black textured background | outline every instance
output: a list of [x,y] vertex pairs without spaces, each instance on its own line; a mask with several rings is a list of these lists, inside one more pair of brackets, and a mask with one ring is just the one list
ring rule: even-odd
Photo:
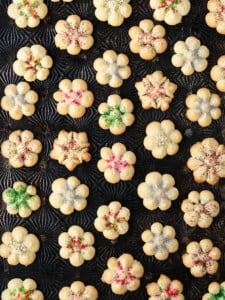
[[[186,167],[190,145],[206,137],[214,137],[221,143],[225,143],[225,99],[222,104],[223,116],[208,127],[203,129],[196,123],[191,123],[185,116],[185,99],[188,94],[195,93],[200,87],[206,87],[224,97],[216,89],[208,74],[220,55],[225,54],[225,37],[217,34],[216,30],[208,28],[205,22],[207,0],[193,0],[191,11],[183,20],[182,24],[171,27],[164,24],[167,30],[168,50],[153,61],[145,61],[130,52],[129,45],[128,29],[144,18],[152,18],[152,12],[149,7],[149,0],[131,0],[133,11],[132,16],[124,22],[122,26],[114,28],[97,20],[94,15],[94,8],[91,0],[76,0],[71,3],[54,3],[46,0],[49,11],[47,16],[36,29],[19,29],[7,15],[7,10],[10,0],[0,0],[0,98],[4,93],[4,89],[7,84],[20,82],[24,79],[13,74],[12,65],[16,58],[16,53],[21,47],[42,44],[53,59],[54,65],[47,80],[31,82],[31,87],[38,92],[39,96],[35,114],[31,117],[26,117],[19,121],[13,121],[5,111],[0,110],[0,144],[15,129],[30,129],[43,144],[43,149],[38,164],[32,168],[13,169],[0,154],[0,192],[19,180],[35,185],[42,200],[42,207],[25,220],[17,216],[10,216],[6,211],[5,205],[0,201],[0,234],[19,225],[25,226],[29,231],[37,235],[41,243],[41,248],[34,263],[26,267],[8,265],[6,260],[0,258],[0,291],[5,289],[9,280],[15,277],[25,278],[30,277],[34,279],[47,300],[57,300],[58,291],[65,285],[69,285],[75,280],[81,280],[98,288],[100,300],[137,300],[144,300],[148,298],[145,287],[147,283],[157,280],[160,274],[165,274],[174,279],[183,281],[185,298],[191,300],[200,300],[210,282],[216,280],[221,281],[225,280],[225,218],[225,179],[221,180],[217,186],[213,187],[206,184],[198,184],[194,182],[192,174]],[[120,255],[126,251],[144,264],[145,271],[140,290],[120,296],[112,294],[109,285],[103,284],[100,279],[109,257]],[[83,19],[87,19],[93,22],[95,43],[93,47],[77,56],[72,56],[56,48],[54,41],[55,31],[54,26],[59,19],[63,19],[72,14],[78,14]],[[169,210],[164,212],[158,210],[151,212],[144,208],[136,190],[139,183],[143,182],[146,174],[155,170],[174,175],[180,195]],[[50,159],[49,154],[54,140],[61,129],[87,132],[91,146],[92,160],[77,167],[74,172],[70,172],[56,161]],[[101,146],[110,146],[117,141],[125,144],[129,150],[134,151],[137,157],[134,178],[128,182],[123,182],[113,185],[106,182],[96,166]],[[59,115],[52,95],[58,88],[59,81],[65,78],[73,79],[80,78],[86,80],[95,97],[94,104],[81,119],[76,119]],[[155,70],[160,70],[179,86],[169,110],[165,112],[157,110],[142,110],[137,94],[134,83]],[[76,176],[91,188],[87,207],[84,211],[76,212],[69,216],[65,216],[50,206],[48,200],[53,180],[59,177],[67,177],[72,175]],[[114,136],[98,127],[98,104],[106,101],[108,94],[117,93],[132,100],[135,106],[136,121],[122,136]],[[143,146],[146,125],[152,120],[171,119],[184,136],[177,155],[160,160],[155,159]],[[190,228],[184,223],[180,205],[190,191],[208,189],[214,193],[221,206],[221,211],[209,229]],[[190,241],[209,237],[222,252],[219,271],[213,276],[208,276],[198,279],[191,276],[189,270],[182,265],[181,256]],[[82,226],[85,231],[91,231],[95,236],[96,257],[78,268],[71,266],[68,261],[59,257],[58,235],[74,224]],[[205,72],[187,77],[182,74],[179,69],[173,67],[170,61],[173,51],[173,45],[178,40],[182,40],[193,34],[210,49],[209,66]],[[93,65],[94,59],[102,55],[106,49],[112,49],[129,55],[132,75],[118,90],[96,83]],[[118,200],[131,210],[130,229],[126,235],[120,237],[116,243],[112,243],[104,238],[93,226],[97,208],[103,204],[107,204],[113,200]],[[141,233],[156,221],[174,226],[179,240],[179,251],[169,256],[168,260],[161,262],[144,254],[142,250],[143,243],[140,237]]]

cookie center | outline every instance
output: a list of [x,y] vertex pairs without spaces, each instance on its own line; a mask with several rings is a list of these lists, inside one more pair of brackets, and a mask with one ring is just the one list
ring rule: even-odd
[[182,0],[161,0],[161,6],[159,8],[163,7],[164,8],[167,10],[170,10],[171,9],[176,12],[177,8],[180,3],[182,3]]
[[179,294],[178,290],[176,290],[176,289],[172,287],[173,286],[169,284],[165,289],[164,289],[160,287],[161,290],[159,294],[156,295],[156,297],[160,297],[160,300],[170,300],[172,296],[173,297],[177,297]]
[[109,164],[109,168],[114,170],[119,173],[121,173],[122,172],[124,168],[129,167],[130,165],[127,161],[123,159],[123,155],[121,155],[118,157],[114,155],[111,155],[109,159],[107,160],[106,160]]
[[88,245],[83,243],[83,238],[79,237],[75,237],[77,236],[73,237],[70,237],[70,240],[69,240],[67,245],[66,248],[71,249],[72,249],[72,253],[82,253],[80,252],[88,247]]
[[114,279],[117,284],[124,285],[130,284],[133,280],[137,279],[137,277],[131,274],[131,271],[132,267],[130,267],[124,268],[120,262],[118,260],[118,265],[119,269],[115,271],[115,279]]
[[28,146],[29,142],[25,142],[25,143],[20,142],[17,146],[17,156],[21,159],[25,159],[30,153],[31,152]]
[[201,249],[199,249],[198,253],[192,253],[191,256],[193,261],[195,265],[204,265],[205,267],[206,263],[208,267],[212,264],[213,260],[209,255],[209,252],[205,252]]
[[159,102],[160,100],[161,99],[167,97],[166,91],[165,88],[165,82],[160,83],[158,82],[151,82],[147,80],[144,81],[145,93],[144,92],[143,96],[146,96],[152,99],[156,102]]
[[162,129],[159,134],[156,136],[157,146],[159,147],[163,147],[167,145],[168,143],[168,138],[166,133],[165,133]]
[[35,59],[31,53],[29,57],[25,62],[26,66],[25,70],[26,69],[27,70],[31,70],[35,73],[37,73],[39,69],[43,68],[42,65],[41,60],[43,59],[39,58]]
[[22,1],[17,3],[17,6],[19,10],[19,15],[27,18],[27,19],[32,16],[32,17],[36,18],[40,18],[38,14],[38,8],[40,5],[39,1],[35,1],[34,3],[30,3],[30,1],[24,0]]
[[14,298],[11,299],[16,300],[32,300],[31,295],[32,297],[33,292],[32,290],[28,290],[28,292],[22,285],[22,287],[15,289],[11,292],[10,291],[10,295]]
[[218,22],[225,22],[225,4],[223,4],[221,3],[220,9],[219,7],[215,12],[216,16],[217,23]]
[[64,94],[64,98],[59,102],[64,103],[70,105],[75,105],[79,106],[81,104],[81,100],[84,92],[84,90],[80,90],[76,91],[71,89],[69,92],[65,93],[61,90],[59,91],[62,92]]
[[87,37],[87,33],[86,35],[85,32],[81,32],[79,29],[79,25],[75,25],[68,22],[67,22],[66,26],[66,30],[64,31],[59,33],[63,39],[67,40],[67,41],[69,45],[73,43],[80,47],[81,46],[83,42],[83,38]]
[[12,240],[10,244],[12,251],[13,252],[17,255],[22,255],[26,252],[27,252],[28,249],[27,248],[24,244],[15,240]]

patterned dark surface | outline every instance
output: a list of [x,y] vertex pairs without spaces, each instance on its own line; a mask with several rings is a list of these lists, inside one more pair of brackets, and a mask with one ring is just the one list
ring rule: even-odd
[[[65,285],[69,285],[75,280],[81,280],[98,288],[100,300],[126,300],[147,299],[145,284],[158,279],[162,272],[174,279],[179,279],[183,282],[185,298],[191,300],[199,300],[210,282],[216,280],[220,281],[225,280],[225,203],[225,179],[221,180],[217,186],[212,187],[207,184],[198,184],[194,182],[191,172],[186,168],[190,145],[206,137],[215,137],[221,143],[225,143],[225,99],[222,104],[223,116],[204,129],[186,119],[185,114],[185,97],[202,87],[206,87],[224,97],[215,87],[209,76],[210,69],[221,55],[225,54],[225,38],[212,29],[208,28],[204,20],[207,0],[193,0],[191,12],[183,19],[183,23],[173,27],[166,26],[169,49],[153,61],[144,61],[129,51],[128,29],[144,18],[152,18],[152,12],[149,7],[149,0],[131,0],[133,14],[121,27],[114,28],[97,20],[94,15],[94,8],[91,0],[76,0],[72,3],[53,3],[46,0],[49,10],[47,17],[42,21],[39,27],[32,29],[19,29],[6,13],[10,0],[0,0],[0,97],[3,96],[4,87],[11,83],[17,83],[24,80],[13,73],[12,66],[19,48],[36,44],[40,44],[47,48],[49,54],[55,62],[48,79],[42,82],[38,81],[31,83],[31,87],[38,92],[39,96],[35,114],[31,117],[16,121],[12,120],[5,111],[0,110],[0,142],[6,139],[13,130],[29,128],[44,145],[38,164],[32,168],[13,169],[4,158],[0,155],[0,193],[19,179],[35,185],[42,200],[42,207],[25,220],[17,216],[10,216],[6,211],[5,203],[0,202],[0,234],[19,225],[25,226],[29,231],[37,235],[41,243],[41,247],[35,262],[27,267],[10,265],[0,257],[0,291],[6,288],[8,281],[14,277],[33,278],[43,292],[46,300],[57,300],[58,291]],[[109,286],[102,283],[100,279],[108,258],[112,256],[118,256],[124,252],[128,252],[143,263],[145,271],[141,287],[138,291],[120,296],[112,294]],[[95,43],[91,49],[76,56],[72,56],[56,48],[54,41],[55,32],[54,25],[60,19],[64,19],[71,14],[77,14],[93,22]],[[167,212],[157,211],[151,212],[145,209],[136,191],[138,184],[144,180],[146,174],[155,170],[172,174],[175,178],[180,195]],[[70,172],[64,167],[49,158],[49,153],[52,148],[53,140],[61,129],[79,131],[87,131],[91,146],[92,160],[77,167],[74,172]],[[88,82],[89,89],[93,91],[95,98],[94,104],[83,117],[77,120],[59,115],[52,95],[58,88],[58,82],[64,78],[82,78]],[[101,146],[109,146],[118,141],[124,143],[128,149],[134,151],[137,157],[134,180],[113,185],[106,182],[96,167]],[[143,110],[133,83],[142,79],[145,75],[159,69],[179,86],[169,110],[163,113],[157,110]],[[50,206],[48,201],[52,181],[59,177],[67,177],[73,174],[90,187],[90,194],[87,208],[81,212],[76,212],[69,216],[65,216]],[[136,121],[122,136],[114,136],[98,127],[98,105],[114,92],[131,99],[135,106]],[[146,125],[153,120],[160,121],[164,119],[172,119],[184,136],[177,155],[160,160],[155,159],[143,146]],[[221,211],[209,229],[190,228],[184,223],[180,205],[190,191],[206,189],[212,190],[221,206]],[[181,256],[190,241],[209,237],[222,252],[219,271],[213,276],[206,276],[201,279],[194,278],[182,264]],[[95,237],[96,257],[79,268],[72,267],[68,261],[59,257],[58,235],[69,228],[72,224],[76,224],[93,233]],[[194,35],[210,48],[209,65],[205,72],[186,77],[177,69],[173,67],[170,61],[173,51],[173,45],[178,40],[183,40],[190,35]],[[97,84],[92,62],[108,48],[125,53],[129,56],[132,75],[119,90]],[[97,208],[103,204],[107,204],[114,199],[131,209],[130,230],[126,235],[119,238],[116,243],[112,243],[104,238],[93,226]],[[169,256],[168,260],[161,262],[144,254],[142,250],[143,243],[140,237],[141,233],[155,221],[174,226],[179,240],[179,251]]]

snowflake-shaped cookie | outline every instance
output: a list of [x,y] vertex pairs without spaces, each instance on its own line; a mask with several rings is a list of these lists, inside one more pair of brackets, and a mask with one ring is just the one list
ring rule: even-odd
[[205,20],[208,26],[212,28],[216,28],[217,32],[224,35],[225,33],[225,1],[223,0],[209,0],[207,4],[207,7],[209,11],[210,12],[206,15]]
[[88,108],[92,105],[94,100],[94,96],[92,92],[88,90],[87,84],[84,80],[80,79],[75,79],[72,81],[68,79],[63,79],[59,84],[59,90],[53,94],[53,97],[57,103],[57,110],[59,114],[64,115],[69,114],[73,118],[78,118],[82,117],[85,113],[87,108]]
[[127,253],[123,253],[119,258],[112,257],[108,259],[107,264],[107,268],[103,273],[101,280],[105,283],[110,284],[113,293],[120,295],[124,294],[128,291],[132,292],[136,290],[140,287],[140,278],[142,278],[144,273],[144,269],[141,263],[133,258],[133,256]]
[[216,273],[218,269],[219,265],[217,261],[219,260],[221,256],[221,252],[219,248],[213,246],[213,244],[211,240],[207,239],[203,239],[199,242],[195,241],[191,242],[187,245],[186,252],[182,257],[183,264],[188,268],[190,268],[190,270],[191,274],[195,277],[202,277],[207,274],[211,275]]
[[35,79],[42,80],[46,80],[50,72],[49,71],[53,64],[52,58],[51,57],[47,55],[47,51],[46,50],[43,46],[39,45],[34,45],[30,47],[23,47],[17,51],[17,59],[13,64],[13,71],[19,76],[23,76],[25,80],[31,82],[37,80]]
[[175,127],[174,123],[170,120],[164,120],[161,122],[154,121],[148,124],[146,128],[146,132],[147,136],[144,139],[144,147],[148,150],[152,152],[153,157],[157,158],[158,159],[162,159],[167,155],[174,155],[178,152],[179,148],[178,144],[182,141],[182,136],[179,130],[175,129]]
[[123,83],[123,79],[127,79],[129,78],[131,74],[131,70],[129,66],[128,65],[129,61],[128,57],[124,54],[122,53],[118,54],[114,51],[112,50],[108,50],[103,53],[103,58],[97,58],[94,62],[94,68],[97,72],[96,77],[97,82],[102,85],[109,84],[110,87],[116,88],[120,87]]
[[164,174],[162,175],[158,172],[149,172],[145,178],[145,182],[139,184],[137,190],[139,198],[140,196],[143,200],[143,204],[146,208],[150,210],[154,210],[158,208],[163,211],[168,210],[171,206],[171,201],[177,200],[179,193],[178,189],[174,187],[175,181],[173,177],[169,174]]
[[150,283],[146,286],[148,295],[151,296],[147,299],[150,300],[164,300],[162,299],[169,300],[183,300],[185,299],[183,293],[182,295],[183,289],[183,284],[178,280],[172,280],[167,276],[163,274],[162,273],[157,281],[158,282],[154,282]]
[[32,132],[28,130],[15,130],[17,131],[13,131],[9,136],[9,139],[5,141],[1,144],[1,153],[5,158],[9,159],[9,163],[12,167],[17,168],[23,167],[23,166],[27,167],[31,167],[35,165],[37,163],[38,159],[38,155],[41,151],[42,149],[42,145],[40,141],[36,139],[34,139],[34,136]]
[[203,72],[207,67],[208,63],[206,58],[209,56],[209,50],[206,46],[202,45],[201,44],[200,40],[194,37],[195,36],[190,36],[184,41],[177,41],[174,46],[174,50],[175,54],[172,57],[172,64],[176,67],[181,67],[181,70],[183,74],[188,76],[193,74],[195,71],[198,72]]
[[107,181],[113,184],[119,182],[120,180],[127,181],[125,180],[130,180],[133,176],[135,171],[133,165],[134,165],[136,161],[136,157],[134,153],[126,150],[126,146],[124,144],[120,143],[116,143],[111,147],[113,148],[105,147],[101,148],[100,152],[101,158],[98,162],[97,166],[100,172],[104,172],[104,176],[106,180]]
[[0,246],[0,256],[7,259],[8,264],[13,265],[18,265],[19,263],[26,266],[32,264],[36,258],[36,253],[40,247],[40,243],[37,237],[33,234],[28,233],[27,229],[21,226],[16,226],[12,232],[4,232],[2,236],[2,243]]
[[128,33],[131,39],[130,43],[129,44],[131,52],[139,54],[141,58],[147,60],[151,60],[158,54],[160,54],[166,51],[167,47],[167,41],[164,39],[166,32],[163,26],[159,25],[155,25],[152,21],[148,19],[143,19],[145,20],[140,21],[139,26],[134,26],[130,28]]
[[83,282],[79,281],[74,281],[71,285],[70,287],[64,287],[60,290],[59,295],[59,300],[97,300],[98,298],[98,293],[97,289],[93,286],[89,285],[85,286],[85,285]]
[[221,114],[221,110],[219,107],[221,103],[221,100],[219,95],[210,92],[210,90],[206,88],[202,88],[197,91],[197,94],[193,94],[189,95],[186,99],[186,104],[187,108],[186,115],[189,120],[193,122],[198,122],[198,123],[201,127],[205,127],[209,126],[212,122],[212,120],[216,120],[220,118]]
[[60,250],[60,256],[65,259],[69,259],[70,263],[74,266],[77,267],[81,266],[86,260],[88,261],[92,259],[95,255],[95,249],[93,245],[95,241],[93,234],[89,232],[84,232],[84,231],[80,226],[74,225],[69,228],[68,232],[64,232],[59,235],[58,242],[61,247]]
[[150,0],[150,6],[154,11],[153,16],[156,20],[160,21],[164,21],[169,25],[175,25],[182,22],[182,17],[187,15],[189,13],[191,6],[191,4],[189,0]]
[[44,19],[48,12],[48,8],[46,4],[44,4],[44,0],[13,0],[11,4],[8,7],[8,8],[7,12],[10,18],[14,19],[17,26],[21,28],[29,27],[33,28],[36,27],[40,24],[40,19]]
[[191,146],[190,151],[191,157],[188,159],[187,164],[188,168],[192,170],[194,178],[196,182],[201,183],[206,182],[212,185],[216,185],[219,181],[219,179],[225,177],[225,145],[219,144],[217,140],[213,138],[205,138],[202,142],[198,142]]
[[128,222],[130,217],[130,211],[127,207],[122,207],[120,202],[116,201],[112,201],[107,207],[107,205],[103,205],[98,208],[97,213],[97,217],[94,222],[94,225],[97,230],[103,233],[104,237],[111,240],[117,239],[120,235],[127,233],[129,226]]
[[52,206],[57,209],[60,209],[61,213],[65,214],[66,215],[73,213],[75,211],[80,211],[84,209],[87,205],[87,201],[86,198],[88,197],[89,193],[89,189],[87,185],[83,184],[81,184],[79,179],[75,176],[71,176],[66,179],[62,178],[59,178],[53,181],[52,185],[52,189],[53,193],[49,196],[49,201]]
[[37,289],[37,285],[35,281],[29,278],[23,280],[19,278],[14,278],[9,281],[6,289],[2,292],[1,297],[2,300],[26,300],[24,299],[31,300],[35,299],[40,300],[44,300],[44,296],[42,292],[38,290]]
[[219,91],[224,92],[225,92],[225,55],[222,55],[217,61],[217,65],[213,66],[213,67],[210,72],[211,79],[216,82],[216,86]]
[[151,74],[146,75],[140,82],[136,82],[135,85],[136,88],[143,108],[146,109],[154,108],[157,109],[161,109],[162,111],[166,111],[169,107],[169,105],[172,101],[174,97],[174,94],[177,89],[177,85],[171,82],[167,77],[163,75],[162,71],[156,71]]
[[80,53],[81,50],[87,50],[91,48],[94,43],[94,40],[91,34],[92,34],[93,30],[93,26],[91,22],[87,20],[83,20],[77,15],[69,15],[66,20],[60,20],[56,23],[55,28],[56,32],[55,41],[56,46],[62,50],[67,50],[68,53],[72,55],[76,55]]
[[202,300],[221,300],[225,299],[225,281],[220,284],[217,282],[211,282],[208,287],[208,293],[204,294],[202,298]]
[[58,136],[59,137],[54,140],[53,149],[50,153],[50,158],[57,160],[58,160],[59,164],[65,165],[65,166],[69,171],[73,171],[78,165],[83,163],[83,161],[89,162],[91,158],[91,154],[89,152],[88,154],[90,143],[88,142],[88,138],[86,132],[82,132],[78,133],[73,131],[72,132],[68,132],[64,130],[61,130],[58,135]]
[[176,233],[173,227],[168,225],[164,227],[161,223],[157,222],[156,222],[151,225],[150,231],[149,229],[144,231],[141,236],[142,239],[145,243],[143,247],[143,250],[146,255],[151,256],[155,256],[156,259],[161,260],[165,260],[169,257],[169,253],[175,253],[178,249],[179,245],[177,240],[175,238]]
[[24,218],[29,217],[32,213],[32,211],[34,211],[38,210],[41,205],[41,200],[39,196],[37,195],[37,191],[35,187],[31,185],[27,185],[26,183],[17,181],[19,182],[14,182],[13,187],[14,188],[8,188],[4,191],[2,195],[2,200],[7,204],[6,208],[9,214],[19,214],[19,216]]
[[35,105],[34,105],[38,100],[38,94],[34,91],[30,89],[30,85],[25,82],[21,82],[16,85],[15,84],[11,84],[7,85],[4,91],[5,95],[5,96],[2,97],[1,102],[1,108],[6,111],[8,111],[11,118],[17,120],[18,120],[22,119],[23,115],[26,116],[31,116],[34,114],[35,110]]
[[207,190],[204,190],[200,192],[200,193],[196,191],[193,191],[188,194],[188,199],[183,200],[181,207],[181,209],[184,213],[184,220],[190,227],[198,226],[202,228],[207,228],[212,224],[213,220],[213,218],[217,216],[219,214],[220,208],[219,204],[218,202],[214,200],[214,196],[213,193]]
[[129,5],[130,0],[103,0],[101,1],[97,0],[93,0],[93,4],[95,7],[95,15],[97,19],[103,22],[107,21],[109,25],[114,26],[120,26],[124,22],[124,18],[129,18],[132,12],[132,8],[130,4]]
[[99,125],[101,128],[106,130],[109,129],[112,134],[118,135],[123,133],[126,131],[126,127],[132,125],[135,119],[134,114],[132,113],[134,109],[134,106],[131,100],[127,99],[121,99],[120,95],[114,94],[109,96],[108,95],[107,102],[101,103],[98,108],[98,111],[101,115],[99,119]]

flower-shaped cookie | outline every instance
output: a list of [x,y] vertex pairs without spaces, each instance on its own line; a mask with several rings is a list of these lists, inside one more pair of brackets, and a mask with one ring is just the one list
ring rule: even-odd
[[38,100],[38,94],[34,91],[30,89],[30,85],[25,82],[21,82],[16,85],[14,84],[10,84],[6,86],[5,91],[4,89],[5,96],[2,97],[1,102],[1,108],[6,111],[8,111],[11,118],[17,120],[18,120],[22,119],[23,115],[27,116],[31,116],[34,114],[35,110],[35,105],[34,105]]
[[168,210],[171,206],[171,201],[177,200],[179,193],[178,189],[174,187],[175,181],[173,177],[169,174],[164,174],[162,175],[158,172],[149,172],[145,178],[145,182],[139,184],[137,190],[139,198],[140,196],[143,200],[143,204],[146,208],[150,210],[154,210],[158,208],[163,211]]
[[147,60],[151,60],[158,54],[160,54],[166,51],[167,47],[167,42],[164,38],[166,32],[163,26],[159,25],[155,25],[152,21],[148,19],[143,19],[145,20],[140,21],[139,26],[134,26],[130,28],[128,33],[131,39],[130,43],[129,44],[131,52],[139,54],[141,58]]
[[60,290],[59,295],[59,300],[97,300],[98,298],[98,293],[97,289],[93,286],[89,285],[85,286],[83,282],[79,281],[74,281],[71,285],[70,287],[64,287]]
[[130,217],[130,211],[127,207],[122,207],[120,202],[116,201],[112,201],[108,206],[104,205],[100,206],[97,211],[97,217],[94,222],[94,225],[97,230],[103,233],[104,237],[111,240],[117,239],[120,235],[127,233],[129,226],[128,222]]
[[209,56],[209,50],[206,46],[202,45],[201,44],[200,40],[199,40],[193,36],[189,36],[185,41],[177,41],[174,46],[174,50],[176,54],[175,53],[172,57],[172,64],[176,67],[181,67],[181,70],[183,74],[188,76],[193,74],[196,70],[196,72],[200,72],[204,71],[207,67],[208,63],[206,58]]
[[222,55],[217,61],[217,65],[213,66],[213,67],[210,72],[211,79],[216,82],[216,86],[219,91],[224,92],[225,92],[225,55]]
[[220,118],[221,114],[221,110],[219,107],[221,103],[221,100],[219,95],[210,92],[210,90],[206,88],[202,88],[197,91],[197,94],[193,94],[189,95],[186,99],[186,104],[187,108],[186,115],[189,120],[193,122],[197,121],[200,126],[202,127],[206,127],[210,125],[213,119],[216,120]]
[[103,58],[97,58],[94,62],[94,68],[97,72],[96,77],[97,82],[102,85],[109,84],[110,87],[116,88],[120,87],[123,83],[123,79],[127,79],[129,78],[131,74],[131,70],[129,66],[128,65],[129,61],[128,57],[124,54],[122,53],[118,54],[114,51],[112,50],[108,50],[103,53]]
[[132,113],[134,109],[134,106],[130,99],[121,99],[120,95],[114,94],[112,95],[111,95],[107,98],[107,102],[101,103],[98,108],[98,111],[101,115],[99,119],[99,126],[103,129],[109,129],[112,134],[118,135],[123,133],[126,131],[126,127],[132,125],[135,119],[134,114]]
[[2,238],[2,243],[0,246],[0,257],[7,258],[7,262],[11,265],[18,265],[19,263],[26,266],[32,264],[36,258],[36,253],[40,247],[40,243],[37,237],[33,234],[28,233],[27,229],[21,226],[16,226],[12,232],[7,232],[3,233]]
[[6,289],[2,292],[1,297],[2,300],[26,300],[24,299],[31,300],[35,299],[40,300],[44,300],[44,296],[42,292],[38,290],[37,289],[37,285],[35,281],[29,278],[23,280],[19,278],[14,278],[9,281]]
[[212,28],[216,28],[217,32],[224,35],[225,33],[225,4],[224,0],[209,0],[207,4],[207,7],[209,11],[210,12],[206,15],[205,20],[208,26]]
[[27,167],[31,167],[35,165],[37,163],[38,159],[38,155],[41,151],[42,149],[42,145],[40,141],[36,139],[34,139],[34,136],[32,132],[28,130],[15,130],[17,131],[13,131],[9,136],[9,139],[5,141],[1,144],[1,153],[4,157],[9,159],[9,163],[12,167],[17,168],[23,167],[23,166]]
[[75,211],[80,211],[82,210],[87,206],[87,202],[86,198],[88,197],[89,193],[89,189],[87,185],[83,184],[81,184],[79,179],[75,176],[71,176],[66,179],[62,178],[59,178],[53,181],[52,185],[52,189],[53,193],[49,196],[49,201],[52,206],[57,209],[60,209],[61,213],[68,215],[74,212]]
[[130,0],[100,0],[102,1],[97,0],[93,0],[93,3],[96,9],[95,11],[95,15],[97,19],[103,22],[107,21],[109,25],[114,26],[120,26],[124,22],[124,18],[129,18],[132,12],[132,8],[130,4],[129,5]]
[[217,216],[219,214],[220,208],[219,204],[218,202],[214,200],[214,196],[213,193],[207,190],[204,190],[200,192],[200,193],[196,191],[193,191],[188,194],[188,199],[183,200],[181,207],[181,209],[184,213],[184,220],[190,227],[198,226],[202,228],[207,228],[212,224],[213,220],[213,218]]
[[59,245],[61,246],[60,251],[60,256],[65,259],[69,259],[70,262],[72,266],[78,267],[82,265],[85,261],[86,260],[88,261],[92,259],[95,255],[95,249],[93,245],[95,241],[93,234],[89,232],[84,232],[84,231],[80,226],[74,225],[69,228],[68,232],[64,232],[59,235],[58,240]]
[[176,233],[173,227],[168,225],[164,227],[163,227],[161,223],[157,222],[156,222],[151,225],[150,231],[149,229],[144,231],[141,236],[142,239],[145,243],[143,247],[143,250],[146,255],[151,256],[155,256],[156,259],[161,260],[165,260],[169,257],[169,253],[175,253],[178,249],[179,245],[177,240],[175,238]]
[[112,257],[108,259],[107,264],[108,269],[104,271],[101,279],[103,282],[111,285],[112,292],[119,295],[125,294],[128,291],[132,292],[138,289],[140,285],[140,278],[142,278],[144,273],[144,269],[141,263],[133,258],[133,256],[127,253],[123,253],[119,258]]
[[185,16],[189,13],[191,6],[191,4],[189,0],[150,0],[150,7],[155,10],[153,14],[153,16],[156,20],[160,21],[164,21],[169,25],[175,25],[181,22],[183,16]]
[[219,181],[219,179],[225,177],[225,146],[218,143],[216,139],[212,138],[205,138],[202,142],[198,142],[191,146],[190,151],[191,157],[188,159],[187,164],[188,168],[192,170],[194,178],[196,182],[201,183],[206,182],[212,185],[216,185]]
[[66,20],[60,20],[55,24],[55,29],[57,33],[55,37],[55,42],[56,46],[62,50],[67,50],[68,53],[72,55],[76,55],[80,53],[81,50],[87,50],[91,48],[94,43],[94,40],[91,34],[92,34],[93,30],[93,26],[91,22],[87,20],[83,20],[77,15],[69,15]]
[[59,137],[54,140],[53,149],[50,153],[50,158],[58,160],[59,164],[65,165],[65,166],[69,171],[73,171],[78,165],[83,163],[83,161],[87,161],[86,162],[90,161],[91,157],[91,153],[88,153],[90,144],[89,145],[88,138],[86,132],[79,132],[81,133],[73,132],[68,132],[64,130],[61,130],[58,135],[58,136]]
[[41,201],[39,196],[37,195],[37,191],[35,187],[31,185],[27,185],[26,183],[22,182],[14,182],[13,187],[14,188],[8,188],[3,192],[2,196],[2,200],[6,203],[7,207],[6,208],[9,214],[19,214],[19,216],[24,218],[30,216],[32,213],[32,211],[36,211],[41,205]]
[[190,268],[190,270],[191,274],[195,277],[202,277],[207,274],[211,275],[216,273],[218,269],[219,265],[217,261],[219,260],[221,256],[221,252],[219,248],[213,246],[213,244],[211,240],[207,239],[203,239],[199,242],[195,241],[191,242],[187,245],[186,252],[182,257],[183,264],[188,268]]
[[107,181],[113,184],[118,182],[121,180],[125,181],[129,180],[133,177],[135,170],[133,166],[134,165],[136,161],[136,157],[134,153],[126,150],[126,146],[124,144],[120,143],[116,143],[111,147],[113,148],[105,147],[101,148],[100,152],[101,158],[98,162],[97,166],[100,172],[104,172],[104,176],[106,180]]
[[46,4],[43,4],[44,0],[13,0],[11,4],[8,7],[7,14],[8,12],[9,18],[10,17],[15,20],[16,25],[21,28],[29,27],[33,28],[38,26],[40,23],[40,19],[44,19],[48,12],[48,8]]
[[161,122],[154,121],[148,124],[146,128],[146,132],[147,136],[144,139],[144,146],[146,149],[151,151],[153,156],[154,157],[158,159],[162,159],[167,155],[173,155],[177,153],[179,149],[178,143],[180,143],[182,139],[182,136],[179,130],[175,129],[175,126],[173,122],[169,120],[164,120]]
[[78,118],[82,117],[85,113],[86,112],[86,108],[88,108],[92,105],[94,100],[94,96],[92,92],[88,90],[88,88],[87,84],[84,80],[80,79],[75,79],[72,81],[68,79],[63,79],[59,84],[59,90],[53,94],[53,97],[57,103],[57,110],[59,114],[64,115],[68,114],[73,118]]
[[50,72],[49,71],[53,64],[52,58],[51,57],[47,55],[47,51],[46,50],[43,46],[39,45],[34,45],[30,47],[23,47],[17,51],[17,59],[13,64],[13,71],[19,76],[23,76],[25,80],[31,82],[37,80],[35,79],[42,80],[46,80]]
[[163,75],[162,71],[156,71],[153,73],[148,75],[142,79],[142,81],[134,83],[138,93],[143,109],[147,109],[153,108],[157,109],[161,109],[162,111],[166,111],[169,107],[169,105],[172,101],[174,97],[174,94],[177,89],[177,85],[171,82],[167,77]]
[[182,295],[183,289],[183,284],[178,280],[172,280],[167,276],[163,274],[162,273],[157,281],[158,282],[154,282],[150,283],[146,286],[148,295],[151,296],[147,299],[150,300],[161,300],[165,299],[166,300],[183,300],[185,299],[183,293]]
[[217,282],[211,282],[208,287],[208,293],[204,294],[202,298],[202,300],[221,300],[225,299],[225,281],[220,284]]

